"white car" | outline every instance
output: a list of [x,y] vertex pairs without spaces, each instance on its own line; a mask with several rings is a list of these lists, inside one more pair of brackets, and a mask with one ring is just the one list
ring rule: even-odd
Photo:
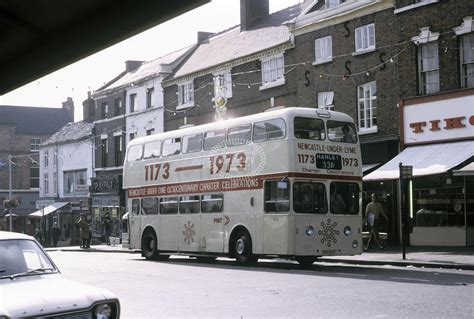
[[103,319],[120,317],[120,304],[118,298],[112,293],[106,290],[72,281],[64,278],[56,266],[37,241],[33,237],[17,233],[0,231],[0,318],[23,318],[27,317],[56,318],[92,318]]

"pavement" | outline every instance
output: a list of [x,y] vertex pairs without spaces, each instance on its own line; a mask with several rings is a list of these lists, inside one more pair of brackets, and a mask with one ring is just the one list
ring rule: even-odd
[[[325,256],[318,259],[319,262],[352,264],[363,265],[389,265],[403,267],[415,267],[474,270],[474,246],[466,247],[415,247],[411,246],[406,248],[405,253],[405,259],[403,259],[402,247],[390,247],[383,249],[376,249],[365,251],[360,255],[350,256]],[[46,248],[47,251],[68,251],[107,252],[130,253],[140,253],[139,251],[123,248],[122,245],[113,245],[109,246],[105,245],[91,245],[91,249],[82,249],[77,246]]]

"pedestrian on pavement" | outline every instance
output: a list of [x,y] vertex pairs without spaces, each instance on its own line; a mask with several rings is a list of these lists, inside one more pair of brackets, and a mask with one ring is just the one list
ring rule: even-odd
[[368,224],[374,234],[376,243],[379,243],[379,248],[383,248],[383,245],[380,244],[379,232],[380,224],[380,218],[382,215],[387,222],[388,220],[388,216],[384,213],[382,205],[378,202],[376,194],[371,194],[371,202],[367,204],[366,211],[365,211]]
[[35,232],[34,236],[39,242],[43,244],[43,239],[41,228],[38,224],[35,229]]
[[110,245],[111,226],[111,220],[108,214],[106,215],[105,216],[103,222],[104,235],[106,244],[109,245]]
[[80,235],[82,242],[81,248],[90,248],[90,239],[91,235],[90,231],[90,227],[88,223],[84,214],[80,214],[80,219],[77,223],[80,231]]
[[61,230],[58,225],[57,222],[54,222],[52,229],[52,233],[53,247],[57,247],[58,242],[60,237],[61,231]]

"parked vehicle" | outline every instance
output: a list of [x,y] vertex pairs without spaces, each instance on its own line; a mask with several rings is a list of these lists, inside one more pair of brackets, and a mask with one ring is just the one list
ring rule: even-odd
[[0,318],[17,318],[34,317],[49,318],[58,317],[107,319],[108,318],[120,318],[120,304],[118,299],[111,291],[72,281],[64,278],[52,260],[47,254],[36,239],[30,236],[18,233],[0,231]]

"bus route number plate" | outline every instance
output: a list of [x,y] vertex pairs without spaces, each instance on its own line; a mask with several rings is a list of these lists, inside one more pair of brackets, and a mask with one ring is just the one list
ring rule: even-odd
[[326,169],[341,170],[342,168],[342,162],[341,157],[340,155],[332,154],[327,154],[317,153],[316,156],[316,167],[320,169]]

